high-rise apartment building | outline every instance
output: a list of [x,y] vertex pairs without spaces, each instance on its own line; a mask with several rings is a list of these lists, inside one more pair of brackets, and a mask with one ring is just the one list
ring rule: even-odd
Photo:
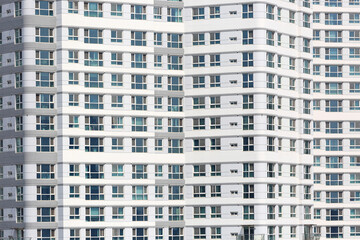
[[48,1],[26,0],[0,0],[0,151],[0,239],[53,240],[173,240],[213,239],[234,240],[313,240],[313,232],[322,239],[332,238],[355,239],[360,236],[360,223],[355,222],[360,216],[360,175],[356,168],[360,165],[359,142],[355,135],[360,129],[360,97],[360,81],[356,82],[360,67],[355,61],[360,58],[359,0],[264,0],[260,1],[230,0],[128,0],[70,0]]
[[314,99],[313,103],[314,117],[313,121],[314,175],[314,216],[315,232],[323,238],[360,239],[360,204],[360,170],[360,140],[359,136],[360,126],[360,83],[359,79],[360,71],[360,25],[359,16],[360,2],[356,0],[332,0],[318,1],[313,0],[313,7],[313,72],[314,78],[313,93]]

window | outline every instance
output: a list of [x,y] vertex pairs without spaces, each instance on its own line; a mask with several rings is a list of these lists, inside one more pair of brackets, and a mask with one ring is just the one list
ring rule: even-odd
[[326,174],[326,185],[330,185],[334,186],[339,185],[343,185],[343,175],[341,174]]
[[169,228],[169,240],[183,240],[184,237],[183,232],[183,228]]
[[327,94],[336,95],[341,94],[343,93],[342,88],[342,83],[326,83],[325,86],[325,93]]
[[69,85],[78,85],[79,83],[79,74],[74,72],[69,72],[68,77],[69,75]]
[[147,221],[148,219],[147,212],[147,208],[145,207],[133,207],[132,210],[133,217],[132,218],[133,221]]
[[16,201],[18,202],[23,201],[23,196],[24,194],[23,187],[21,187],[17,186],[16,189]]
[[78,207],[70,207],[70,212],[69,219],[80,219],[80,208]]
[[343,201],[343,192],[326,192],[326,203],[342,203]]
[[54,73],[50,72],[36,72],[36,86],[39,87],[54,87]]
[[245,178],[254,177],[254,164],[252,163],[243,163],[243,177]]
[[168,70],[181,70],[183,69],[182,60],[182,56],[180,56],[168,55]]
[[55,147],[54,146],[54,138],[46,137],[37,137],[36,140],[36,151],[39,152],[54,152]]
[[350,49],[350,53],[349,57],[352,58],[360,58],[360,49],[358,48],[350,48],[349,51]]
[[[22,52],[20,51],[16,51],[15,54],[15,67],[22,66]],[[1,65],[1,61],[2,55],[0,55],[0,67]]]
[[37,167],[37,179],[54,179],[55,177],[55,166],[50,164],[38,164]]
[[53,43],[54,41],[53,29],[51,28],[36,28],[36,38],[35,36],[36,42],[50,43]]
[[253,95],[243,95],[243,109],[253,109],[254,107],[254,99]]
[[112,167],[112,174],[113,178],[115,175],[115,177],[124,176],[124,168],[122,167],[125,167],[121,164],[113,164]]
[[22,2],[20,1],[16,1],[15,3],[14,1],[15,9],[14,16],[17,17],[22,15]]
[[268,205],[267,208],[267,219],[275,219],[275,206],[273,205]]
[[69,119],[69,128],[79,128],[79,116],[71,116],[70,114]]
[[350,31],[349,41],[360,41],[360,31]]
[[[98,29],[84,29],[84,43],[95,44],[102,44],[103,42],[103,31]],[[91,61],[93,58],[94,60],[99,58],[100,56],[102,60],[102,53],[92,52],[85,52],[85,58],[89,59],[90,57]],[[91,66],[93,65],[89,65],[87,66]],[[101,66],[103,65],[98,65]],[[85,64],[86,66],[86,63]]]
[[47,208],[37,208],[37,222],[55,222],[55,208],[51,208],[45,207]]
[[73,40],[77,41],[78,39],[78,29],[76,28],[68,28],[68,40]]
[[249,67],[253,66],[254,63],[253,54],[252,52],[243,52],[243,61],[242,66],[245,67]]
[[167,46],[169,48],[182,48],[182,35],[180,34],[167,34],[167,43],[168,41]]
[[194,139],[193,142],[193,151],[205,151],[206,149],[205,143],[205,139]]
[[183,179],[183,166],[181,165],[169,165],[168,169],[169,175],[169,179]]
[[254,190],[254,185],[244,184],[243,187],[243,198],[246,199],[250,199],[254,198],[255,191]]
[[243,130],[253,130],[254,128],[254,120],[253,116],[243,116]]
[[123,198],[124,196],[124,190],[123,186],[112,186],[112,198]]
[[313,57],[316,58],[320,58],[320,48],[313,48]]
[[101,52],[85,52],[85,57],[84,62],[85,66],[103,66],[103,53]]
[[274,11],[275,7],[272,5],[268,5],[270,4],[266,5],[266,18],[269,19],[274,20]]
[[69,176],[80,176],[79,164],[70,164],[69,167]]
[[356,174],[358,173],[354,174],[350,174],[350,183],[353,184],[359,184],[360,182],[360,174]]
[[350,67],[350,71],[349,75],[352,76],[356,76],[360,75],[360,66],[355,66],[351,65]]
[[79,95],[77,94],[69,94],[69,106],[79,106]]
[[326,104],[325,107],[325,111],[328,112],[342,112],[343,110],[342,105],[342,101],[340,100],[326,100],[325,103]]
[[182,9],[178,8],[167,8],[167,22],[181,22],[183,21],[182,16]]
[[220,44],[220,32],[216,32],[214,33],[210,33],[210,45],[219,44]]
[[[112,52],[111,55],[111,65],[122,65],[123,63],[123,58],[122,60],[123,56],[122,53]],[[143,54],[137,54],[135,55],[140,55],[140,56]],[[146,67],[146,63],[144,63],[145,65]],[[146,57],[145,60],[146,62]]]
[[96,88],[102,88],[103,86],[103,75],[98,73],[85,73],[85,87]]
[[[310,28],[310,14],[303,13],[303,27]],[[340,23],[339,25],[341,25]]]
[[221,239],[221,227],[211,227],[211,239]]
[[[157,186],[159,185],[155,186],[155,198],[163,198],[164,194],[163,196],[163,186]],[[159,211],[158,214],[159,215],[161,215],[161,216],[156,217],[158,218],[162,218],[162,211],[162,207],[161,210],[157,209],[155,209]]]
[[215,7],[210,7],[210,19],[219,18],[220,18],[220,6],[213,6]]
[[210,118],[210,129],[220,129],[221,127],[221,118],[219,117],[215,117],[217,118]]
[[343,210],[341,209],[326,209],[326,221],[342,221],[343,219]]
[[68,51],[68,62],[71,63],[77,63],[79,62],[78,57],[78,51]]
[[206,197],[206,190],[205,186],[201,185],[202,186],[193,186],[193,197],[195,198]]
[[242,31],[243,35],[243,39],[242,44],[245,45],[252,45],[253,43],[254,35],[252,30],[246,30]]
[[37,240],[55,240],[55,229],[37,229]]
[[147,179],[147,165],[143,165],[139,164],[137,165],[132,165],[132,178],[135,179]]
[[193,176],[196,177],[202,176],[206,176],[205,167],[205,165],[195,165],[193,166],[194,170]]
[[252,88],[254,87],[254,83],[253,74],[251,73],[252,74],[248,73],[244,73],[243,75],[242,73],[243,81],[243,88]]
[[350,191],[350,201],[360,201],[360,192],[358,192]]
[[14,179],[19,180],[23,179],[23,174],[24,170],[23,169],[23,165],[16,165],[16,178]]
[[53,16],[53,2],[47,1],[35,1],[35,15],[49,16]]
[[54,65],[54,55],[52,51],[46,51],[42,50],[44,51],[36,51],[36,65]]
[[85,200],[104,200],[104,187],[102,186],[85,186]]
[[246,220],[253,220],[255,218],[254,207],[255,206],[251,206],[245,205],[243,207],[243,219]]
[[85,138],[85,152],[104,152],[103,138]]
[[203,55],[199,56],[193,56],[193,67],[205,67],[205,56]]
[[123,96],[116,95],[112,95],[111,98],[112,99],[111,106],[113,108],[122,108],[123,106]]
[[216,66],[220,66],[220,54],[215,54],[217,55],[210,55],[210,65],[211,67]]
[[154,33],[154,45],[157,46],[161,46],[162,44],[162,33]]
[[[325,42],[342,42],[342,32],[340,31],[325,31]],[[352,40],[356,39],[355,38],[355,31],[351,31],[350,33],[352,36]],[[316,40],[315,38],[314,40]]]
[[93,222],[104,221],[104,208],[94,207],[87,207],[85,210],[86,215],[85,216],[85,220],[88,222]]
[[54,116],[47,116],[44,115],[40,116],[36,116],[36,130],[54,130]]
[[155,7],[155,5],[153,11],[154,15],[154,19],[162,19],[162,8],[160,7]]
[[274,45],[274,39],[275,33],[272,31],[267,31],[267,45],[275,46]]
[[112,219],[124,219],[124,208],[122,207],[112,207]]
[[146,20],[146,6],[138,5],[131,5],[131,19],[140,20]]
[[203,8],[194,8],[192,9],[193,15],[193,20],[196,20],[205,19],[205,8],[201,7]]
[[122,36],[122,31],[120,30],[111,30],[111,42],[119,43],[122,42],[123,37]]
[[121,74],[112,74],[111,77],[111,86],[123,86],[123,75]]
[[88,179],[103,179],[104,177],[104,167],[103,165],[95,164],[86,164],[85,167],[85,178]]
[[183,153],[183,140],[179,139],[169,139],[168,142],[168,153]]
[[[23,80],[22,73],[16,73],[15,76],[15,88],[21,88],[23,85]],[[0,77],[0,88],[3,86],[1,86],[2,84],[2,80]]]
[[[37,186],[37,199],[38,201],[55,200],[55,187],[53,186]],[[71,191],[71,188],[70,189]]]
[[216,96],[218,97],[210,97],[210,108],[220,108],[220,103],[221,105],[220,100],[220,96]]
[[132,186],[132,200],[146,200],[148,199],[147,190],[147,186]]
[[86,229],[86,240],[105,240],[104,235],[104,229]]
[[206,208],[204,207],[195,207],[194,206],[193,211],[194,218],[206,218],[206,210],[205,212]]
[[350,166],[360,166],[360,157],[351,156],[350,159]]
[[350,236],[360,236],[360,227],[358,226],[350,226]]
[[146,79],[146,75],[131,75],[131,88],[134,89],[147,89]]
[[120,4],[112,3],[111,6],[111,16],[122,16],[122,4]]
[[91,17],[103,17],[102,7],[102,3],[92,2],[84,2],[84,16]]
[[[78,2],[77,0],[71,1],[69,0],[68,3],[68,13],[77,14],[78,12]],[[73,240],[75,240],[74,238]]]
[[243,4],[242,7],[242,18],[245,19],[249,18],[253,18],[253,4]]
[[182,79],[183,78],[179,77],[171,76],[173,77],[168,77],[168,90],[171,91],[182,91],[183,89],[182,83]]
[[206,239],[206,228],[201,228],[195,227],[194,230],[194,239]]
[[133,138],[132,141],[132,152],[147,152],[147,139],[141,138]]

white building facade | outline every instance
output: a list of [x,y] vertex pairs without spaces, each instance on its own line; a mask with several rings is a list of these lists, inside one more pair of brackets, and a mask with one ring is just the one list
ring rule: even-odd
[[359,140],[358,135],[360,123],[359,106],[359,83],[358,78],[359,74],[359,33],[360,27],[358,18],[360,5],[359,1],[350,0],[336,1],[313,1],[313,50],[314,100],[313,104],[314,116],[313,132],[314,140],[314,213],[315,233],[325,238],[358,239],[360,235],[359,215],[360,211],[359,204],[360,199],[359,184],[359,160]]
[[[312,8],[308,0],[220,1],[210,0],[188,1],[133,0],[127,1],[18,1],[2,0],[0,26],[1,37],[0,142],[0,238],[51,240],[57,239],[86,240],[123,240],[254,239],[313,239],[314,213],[312,169],[313,118],[320,120],[325,115],[313,115],[313,101],[312,86],[321,81],[320,77],[313,83],[312,66]],[[327,222],[319,222],[324,239]],[[327,171],[316,166],[318,172]]]

